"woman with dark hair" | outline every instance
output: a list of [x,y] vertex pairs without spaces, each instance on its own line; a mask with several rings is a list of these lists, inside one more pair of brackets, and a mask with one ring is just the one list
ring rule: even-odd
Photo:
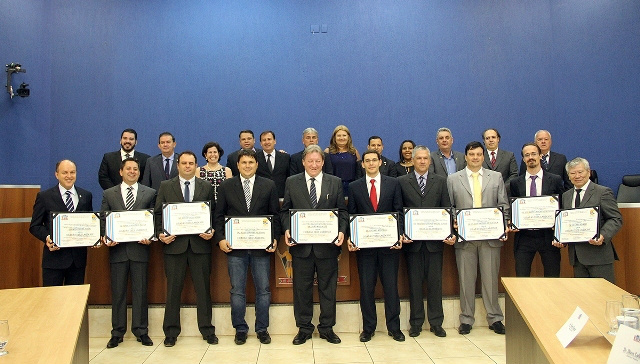
[[333,174],[342,179],[344,196],[348,194],[348,184],[358,178],[362,169],[360,166],[360,156],[353,143],[349,129],[343,125],[338,125],[334,130],[331,138],[329,147],[324,150],[328,153],[333,167]]
[[217,142],[207,142],[202,149],[202,155],[208,163],[199,168],[199,177],[210,182],[213,187],[215,200],[217,200],[217,189],[224,180],[232,177],[232,173],[230,169],[221,165],[219,162],[220,158],[224,155],[224,151]]
[[404,140],[401,144],[399,150],[399,159],[398,163],[395,163],[390,171],[390,176],[395,177],[399,177],[406,174],[411,173],[414,169],[413,165],[412,154],[415,144],[412,140]]

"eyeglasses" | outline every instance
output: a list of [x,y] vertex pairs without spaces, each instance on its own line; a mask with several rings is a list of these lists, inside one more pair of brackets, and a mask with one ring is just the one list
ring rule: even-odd
[[523,155],[524,158],[534,157],[539,156],[539,153],[535,152],[531,152],[533,153],[528,153]]

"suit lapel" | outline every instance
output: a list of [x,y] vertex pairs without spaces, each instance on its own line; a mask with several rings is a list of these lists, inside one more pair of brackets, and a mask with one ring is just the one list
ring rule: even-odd
[[439,161],[441,165],[445,172],[449,172],[447,170],[446,164],[444,158],[444,156],[440,150],[438,150]]
[[[420,195],[422,194],[420,190],[419,184],[416,178],[415,173],[411,173],[409,174],[410,184],[419,196]],[[429,186],[429,182],[430,180],[431,179],[427,178],[427,182],[426,186],[428,186]],[[426,195],[427,188],[428,187],[425,187],[425,193]]]
[[[522,176],[518,178],[517,183],[518,181],[518,189],[521,196],[517,196],[520,197],[525,197],[527,192],[526,191],[526,175],[522,175]],[[543,190],[544,188],[544,183],[543,185]]]
[[542,190],[541,194],[544,195],[549,195],[549,175],[543,171],[542,182]]
[[488,174],[486,170],[484,172],[483,170],[482,186],[481,191],[483,196],[487,185],[489,184],[490,174]]
[[465,173],[458,174],[458,177],[463,187],[469,194],[469,195],[473,197],[473,193],[470,185],[468,179],[466,171]]
[[581,197],[580,207],[582,207],[586,206],[586,204],[592,196],[594,192],[594,188],[595,189],[592,182],[590,182],[586,190],[586,192],[585,190],[582,199]]
[[251,194],[251,198],[249,212],[250,213],[255,209],[256,201],[258,200],[258,196],[260,195],[262,190],[261,187],[261,183],[258,178],[258,176],[257,175],[255,181],[254,179],[254,184],[253,189]]
[[[184,196],[181,189],[179,177],[174,177],[174,181],[170,184],[172,184],[173,191],[183,203],[184,201]],[[197,192],[197,187],[196,190]]]

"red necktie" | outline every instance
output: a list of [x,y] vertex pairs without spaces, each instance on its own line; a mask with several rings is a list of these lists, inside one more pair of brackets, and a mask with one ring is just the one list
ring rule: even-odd
[[495,168],[496,159],[495,157],[495,153],[493,150],[491,153],[491,162],[492,168]]
[[375,179],[371,179],[370,182],[371,182],[370,197],[370,198],[374,211],[377,211],[378,206],[377,197],[377,193],[375,185]]

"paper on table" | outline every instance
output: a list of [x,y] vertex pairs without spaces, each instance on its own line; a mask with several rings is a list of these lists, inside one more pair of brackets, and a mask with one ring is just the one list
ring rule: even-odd
[[578,305],[569,319],[561,328],[556,334],[557,337],[565,349],[585,326],[589,319],[585,312],[584,312]]

